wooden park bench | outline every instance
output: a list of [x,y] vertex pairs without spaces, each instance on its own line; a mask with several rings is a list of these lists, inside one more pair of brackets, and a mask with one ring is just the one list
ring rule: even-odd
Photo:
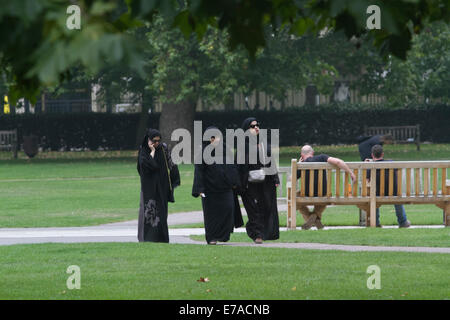
[[390,134],[393,138],[393,142],[401,144],[404,143],[412,143],[416,144],[418,152],[420,149],[420,125],[416,125],[414,126],[400,126],[368,127],[366,126],[364,129],[364,135],[368,136],[379,135],[385,135]]
[[[352,170],[358,178],[357,182],[349,187],[351,181],[348,173],[342,171],[338,168],[327,163],[299,162],[295,159],[291,160],[291,181],[287,184],[288,193],[287,228],[296,229],[296,208],[300,205],[354,205],[367,213],[366,220],[366,226],[376,227],[376,209],[382,205],[405,204],[433,204],[444,210],[444,226],[450,226],[450,180],[447,180],[447,171],[450,167],[450,161],[419,161],[347,162],[348,167]],[[313,190],[315,174],[309,174],[309,181],[305,181],[306,170],[318,170],[318,195],[314,197]],[[377,177],[375,169],[380,169],[379,180],[379,195],[376,194]],[[326,194],[322,193],[323,175],[327,177]],[[385,191],[385,173],[386,169],[388,173],[388,187]],[[394,172],[397,176],[397,192],[394,192]],[[366,179],[368,170],[370,170],[370,183]],[[309,194],[306,194],[305,185],[309,184]],[[300,170],[300,181],[297,180],[297,170]]]
[[17,129],[13,129],[15,130],[5,131],[0,131],[0,150],[12,151],[13,153],[14,158],[17,159],[18,147]]

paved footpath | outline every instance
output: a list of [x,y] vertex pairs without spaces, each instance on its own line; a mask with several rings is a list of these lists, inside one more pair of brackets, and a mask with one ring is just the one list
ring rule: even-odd
[[[26,244],[39,243],[71,243],[94,242],[137,242],[137,220],[122,222],[89,227],[40,228],[0,228],[0,245]],[[238,243],[228,242],[226,243],[219,243],[219,246],[244,246],[274,248],[286,248],[324,250],[338,250],[354,252],[357,251],[385,251],[410,252],[450,253],[450,248],[428,247],[397,247],[375,246],[341,245],[314,243],[282,243],[268,242],[258,245],[251,242],[245,243]],[[204,228],[169,228],[170,243],[206,245],[206,241],[196,241],[189,238],[190,235],[204,235]],[[194,211],[196,212],[176,213],[168,215],[168,222],[169,226],[174,226],[183,224],[202,223],[203,219],[202,211]],[[327,230],[363,228],[364,227],[326,227],[322,232]],[[412,228],[443,228],[443,226],[412,226]],[[238,228],[233,232],[245,232],[245,228]],[[285,231],[287,228],[280,228],[280,231]],[[391,227],[387,226],[384,228],[397,228],[394,226]],[[284,209],[281,205],[279,211]],[[243,213],[245,216],[245,209]]]

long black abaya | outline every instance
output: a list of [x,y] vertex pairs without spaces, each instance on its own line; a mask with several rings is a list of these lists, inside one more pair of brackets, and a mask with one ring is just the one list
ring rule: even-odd
[[[253,170],[257,170],[265,166],[269,167],[270,163],[263,165],[258,151],[256,164],[249,164],[249,155],[250,149],[247,141],[245,151],[245,164],[239,164],[238,166],[241,183],[241,187],[240,192],[243,203],[247,213],[248,219],[246,226],[247,233],[250,238],[254,240],[258,238],[265,240],[275,240],[279,238],[279,221],[277,205],[276,186],[279,182],[278,174],[270,175],[266,175],[264,182],[256,183],[252,183],[248,181],[249,171]],[[256,120],[256,118],[248,118],[242,123],[242,128],[245,132],[249,127],[251,122]],[[271,157],[271,150],[269,142],[264,147],[267,152],[267,156]]]
[[[174,202],[173,189],[180,184],[178,169],[172,162],[168,148],[164,143],[156,148],[154,157],[151,157],[148,145],[148,140],[161,135],[158,130],[149,129],[140,148],[138,156],[137,169],[140,176],[141,184],[140,205],[138,221],[138,238],[139,242],[149,241],[154,242],[169,242],[169,238],[167,221],[168,207],[168,202]],[[169,175],[169,170],[171,170],[171,174]],[[172,181],[169,177],[172,176]]]
[[202,197],[202,202],[205,230],[205,236],[208,243],[212,241],[219,241],[224,242],[228,241],[235,226],[239,227],[243,224],[240,212],[239,203],[235,201],[237,199],[232,188],[238,186],[239,180],[237,169],[235,165],[225,163],[225,149],[224,151],[223,165],[218,163],[208,164],[204,163],[195,165],[194,180],[192,191],[193,197],[198,197],[200,193],[204,193],[206,197]]

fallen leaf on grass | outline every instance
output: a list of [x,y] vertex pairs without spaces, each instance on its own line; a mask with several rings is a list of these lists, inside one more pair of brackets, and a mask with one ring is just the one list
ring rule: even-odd
[[400,296],[404,296],[408,295],[408,292],[405,292],[405,293]]
[[209,282],[210,281],[209,278],[206,278],[200,277],[200,279],[196,281],[199,282]]
[[210,293],[211,291],[211,289],[207,289],[206,292]]
[[296,291],[296,286],[295,286],[290,290],[295,291]]

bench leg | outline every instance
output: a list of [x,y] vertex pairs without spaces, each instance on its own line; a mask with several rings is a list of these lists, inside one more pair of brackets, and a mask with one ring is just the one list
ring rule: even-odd
[[446,227],[450,227],[450,203],[446,203],[444,207],[444,224]]
[[[296,228],[296,212],[295,208],[293,211],[293,204],[291,190],[290,186],[288,186],[287,189],[287,204],[288,202],[287,211],[287,229],[291,230],[295,230]],[[294,200],[295,202],[295,197]]]
[[326,208],[326,205],[318,205],[314,206],[313,214],[314,212],[318,217],[321,221],[322,215],[323,213]]
[[375,201],[371,201],[370,205],[369,214],[369,222],[368,226],[372,227],[376,227],[376,205]]
[[292,222],[291,224],[292,218],[291,218],[292,216],[290,203],[288,203],[287,212],[287,229],[292,229]]
[[365,210],[361,209],[359,209],[359,226],[366,226],[367,216],[367,212]]
[[301,213],[303,218],[305,222],[309,219],[309,216],[313,213],[311,212],[310,212],[307,206],[298,206],[297,210]]

